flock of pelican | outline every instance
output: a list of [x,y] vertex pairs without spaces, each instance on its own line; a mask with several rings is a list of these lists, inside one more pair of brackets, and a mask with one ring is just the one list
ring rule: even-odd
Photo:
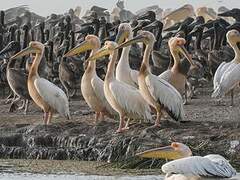
[[[44,112],[43,119],[44,124],[48,125],[51,121],[53,114],[56,112],[67,119],[70,119],[69,101],[72,97],[71,92],[75,93],[74,87],[77,80],[81,80],[81,94],[89,107],[95,112],[95,124],[103,120],[105,116],[112,118],[119,118],[119,126],[116,132],[121,133],[130,129],[129,122],[135,120],[155,121],[154,126],[160,127],[162,116],[168,114],[173,120],[181,122],[184,118],[184,104],[187,99],[187,87],[192,86],[189,77],[196,71],[203,73],[202,78],[213,80],[213,90],[212,97],[218,100],[222,98],[231,91],[232,99],[231,103],[233,106],[233,90],[240,83],[240,24],[234,13],[240,13],[240,9],[233,9],[220,14],[217,19],[209,18],[205,8],[197,10],[200,15],[195,18],[187,17],[178,21],[170,27],[164,29],[161,21],[157,20],[155,12],[149,11],[127,22],[121,22],[117,20],[111,23],[102,17],[98,17],[96,13],[92,12],[87,22],[80,25],[80,30],[74,31],[72,20],[73,16],[67,15],[58,19],[54,16],[49,17],[46,21],[40,22],[32,27],[31,21],[21,26],[17,24],[8,27],[1,18],[1,23],[0,43],[2,47],[0,54],[2,60],[1,65],[1,77],[4,72],[2,69],[6,69],[6,80],[12,92],[8,99],[11,103],[10,111],[15,108],[17,101],[24,100],[22,107],[27,112],[29,101],[33,100],[38,107]],[[151,158],[175,159],[162,166],[162,171],[167,174],[165,179],[184,179],[201,176],[220,177],[227,178],[235,175],[236,171],[221,155],[209,155],[204,157],[192,156],[192,152],[186,145],[173,142],[171,146],[154,149],[139,153],[137,156]],[[231,24],[219,16],[228,16],[236,19],[236,22]],[[180,12],[171,12],[165,19],[169,19]],[[184,10],[191,11],[191,7],[186,6]],[[3,10],[0,17],[4,17]],[[104,69],[105,64],[109,65]]]

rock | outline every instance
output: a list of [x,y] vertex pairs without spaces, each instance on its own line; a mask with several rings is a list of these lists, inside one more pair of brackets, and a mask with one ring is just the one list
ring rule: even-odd
[[[118,162],[122,162],[125,167],[135,168],[158,167],[162,164],[162,161],[154,161],[142,159],[134,157],[136,153],[152,148],[168,145],[173,141],[185,143],[191,147],[194,155],[203,155],[216,153],[222,155],[237,165],[240,149],[239,134],[235,134],[240,130],[238,126],[233,126],[232,122],[222,122],[221,129],[218,123],[208,122],[203,123],[199,122],[190,122],[179,125],[168,121],[162,121],[161,128],[154,128],[147,124],[134,124],[130,126],[130,130],[120,134],[116,134],[115,130],[117,126],[117,122],[103,121],[96,126],[90,125],[86,122],[68,122],[54,123],[48,126],[40,125],[21,126],[5,127],[1,127],[0,142],[0,158],[14,158],[37,159],[72,160],[97,161]],[[235,140],[232,140],[232,133],[234,133]]]

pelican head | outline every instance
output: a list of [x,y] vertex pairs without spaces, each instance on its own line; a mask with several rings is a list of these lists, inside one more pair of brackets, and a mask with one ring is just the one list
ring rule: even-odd
[[147,158],[164,159],[168,159],[172,160],[179,159],[187,157],[192,156],[192,152],[189,147],[184,144],[176,142],[174,142],[169,146],[168,146],[152,149],[139,153],[136,154],[136,156]]
[[190,63],[190,64],[194,66],[194,64],[190,55],[187,51],[185,47],[184,46],[186,42],[187,41],[183,38],[176,37],[172,37],[168,42],[169,47],[172,54],[177,54],[181,53],[182,54],[187,58]]
[[234,29],[229,31],[228,31],[226,35],[228,43],[231,44],[238,44],[236,43],[240,42],[240,35],[239,31],[238,31]]
[[128,41],[125,42],[117,47],[117,49],[119,49],[130,45],[135,43],[142,42],[147,45],[151,44],[153,47],[154,42],[156,41],[155,37],[151,32],[147,31],[140,31],[138,35],[132,39]]
[[11,59],[16,59],[21,57],[26,56],[30,54],[41,54],[44,50],[44,46],[45,48],[44,44],[40,43],[42,42],[35,41],[31,41],[29,44],[29,46],[24,49],[13,56],[12,55]]
[[106,41],[103,47],[97,51],[94,55],[88,58],[88,61],[93,61],[98,59],[104,56],[111,55],[116,49],[118,45],[116,42],[110,41]]
[[120,44],[127,40],[132,33],[132,29],[129,23],[123,23],[119,25],[118,30],[118,34],[117,34],[115,42],[118,42],[116,43]]
[[89,50],[95,49],[99,49],[101,44],[99,38],[97,36],[93,35],[87,35],[84,42],[81,43],[72,49],[67,52],[64,56],[65,57],[69,57],[79,54],[83,52],[85,52]]

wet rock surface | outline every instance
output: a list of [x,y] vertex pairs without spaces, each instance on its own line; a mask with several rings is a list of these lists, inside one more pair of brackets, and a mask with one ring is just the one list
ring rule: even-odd
[[167,145],[173,141],[183,142],[189,145],[193,151],[194,155],[204,155],[212,153],[220,154],[229,159],[235,167],[240,167],[240,154],[239,150],[240,130],[240,125],[228,122],[225,122],[220,124],[212,122],[188,122],[180,124],[176,124],[168,121],[163,121],[161,128],[154,128],[149,124],[132,124],[130,130],[122,134],[116,134],[115,129],[117,126],[117,122],[109,121],[104,121],[96,125],[92,125],[85,122],[65,122],[55,123],[49,126],[39,125],[17,125],[9,127],[1,127],[0,145],[0,158],[42,159],[63,160],[105,161],[110,162],[123,162],[121,166],[129,168],[139,168],[149,166],[155,167],[160,165],[162,161],[145,160],[134,158],[134,153],[147,149]]

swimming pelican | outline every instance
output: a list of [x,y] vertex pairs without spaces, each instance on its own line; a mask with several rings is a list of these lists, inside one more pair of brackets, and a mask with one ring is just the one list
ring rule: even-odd
[[187,79],[187,74],[185,73],[186,69],[189,69],[189,66],[181,66],[181,57],[180,59],[179,53],[181,53],[185,56],[192,66],[194,66],[194,64],[189,54],[185,48],[184,46],[186,42],[186,40],[182,38],[174,37],[168,41],[168,46],[169,44],[170,51],[173,57],[174,63],[171,69],[169,69],[164,72],[157,77],[159,77],[165,80],[175,87],[178,91],[180,94],[184,94],[185,90],[185,87]]
[[231,91],[231,105],[233,105],[233,90],[236,85],[240,82],[240,51],[237,44],[240,42],[240,33],[236,30],[230,30],[227,34],[227,40],[231,47],[234,49],[235,57],[232,61],[227,63],[225,62],[221,63],[216,72],[214,76],[213,85],[214,83],[214,92],[212,93],[212,97],[215,98],[221,98],[226,94]]
[[129,121],[129,119],[135,119],[137,118],[142,119],[146,119],[151,120],[151,111],[149,106],[143,98],[140,93],[139,90],[134,87],[127,84],[116,79],[114,75],[115,68],[115,64],[118,56],[117,43],[109,41],[106,41],[104,47],[99,50],[95,55],[90,57],[89,61],[95,60],[103,56],[109,55],[110,53],[110,61],[108,65],[106,76],[104,82],[104,93],[107,100],[112,107],[118,112],[120,119],[119,127],[117,131],[118,132],[122,132],[127,129],[128,129],[128,123],[127,123],[124,128],[124,118],[127,117]]
[[29,43],[29,46],[18,53],[11,57],[11,59],[15,59],[31,54],[35,54],[35,57],[31,66],[29,73],[27,82],[28,84],[28,90],[31,97],[36,104],[44,111],[44,115],[43,119],[45,124],[47,125],[51,122],[52,114],[56,111],[65,118],[70,119],[69,104],[68,99],[65,93],[58,87],[52,83],[45,79],[40,77],[38,73],[38,67],[40,63],[44,53],[44,46],[41,42],[33,41]]
[[[137,79],[139,72],[130,68],[129,61],[129,53],[131,46],[127,46],[129,47],[124,47],[120,58],[116,68],[116,79],[137,88],[138,86],[138,81]],[[132,29],[129,23],[121,23],[118,29],[118,33],[116,38],[116,42],[119,44],[120,44],[127,40],[131,40],[133,37]]]
[[184,144],[176,142],[172,142],[171,146],[162,147],[149,150],[136,154],[138,156],[146,158],[165,159],[172,159],[173,161],[167,163],[162,166],[162,170],[166,175],[166,180],[187,180],[192,179],[190,180],[200,179],[200,177],[207,177],[226,178],[230,178],[236,175],[236,171],[225,158],[220,155],[215,154],[211,154],[203,157],[199,156],[192,156],[192,152],[189,147]]
[[[81,91],[84,98],[90,108],[94,110],[96,114],[95,121],[96,122],[97,122],[99,118],[99,116],[102,121],[104,119],[104,115],[107,115],[111,117],[116,113],[111,107],[107,101],[104,94],[103,85],[103,80],[102,80],[97,76],[96,69],[96,62],[94,61],[89,61],[86,69],[82,77],[81,82]],[[97,36],[93,35],[87,35],[84,42],[83,42],[72,49],[65,54],[64,57],[68,57],[73,56],[77,54],[79,54],[88,50],[92,50],[91,55],[93,55],[97,52],[101,45],[100,39]]]
[[150,55],[154,45],[155,39],[154,35],[150,32],[146,31],[142,31],[140,34],[131,40],[124,43],[117,48],[121,48],[137,42],[143,42],[146,46],[138,78],[139,89],[141,94],[146,101],[153,107],[154,107],[157,113],[157,117],[155,122],[155,126],[160,126],[160,121],[162,113],[162,109],[165,109],[172,118],[176,120],[182,120],[184,115],[183,106],[183,101],[181,96],[177,90],[170,84],[166,81],[152,74],[149,69],[149,61]]

